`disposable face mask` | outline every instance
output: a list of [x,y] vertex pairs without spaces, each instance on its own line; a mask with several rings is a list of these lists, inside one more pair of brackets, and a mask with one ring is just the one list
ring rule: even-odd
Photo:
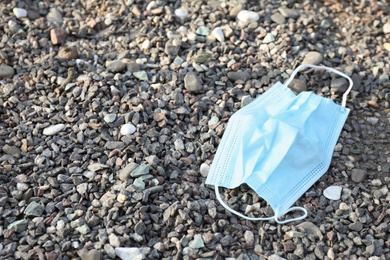
[[[216,197],[223,206],[232,213],[249,220],[269,220],[273,219],[278,223],[282,224],[292,221],[304,219],[307,215],[307,209],[300,207],[291,207],[327,170],[330,164],[334,148],[349,112],[345,106],[347,96],[353,85],[352,80],[346,75],[329,67],[301,64],[292,74],[285,84],[278,82],[251,103],[238,111],[230,118],[207,177],[206,183],[215,187]],[[307,67],[327,70],[347,78],[349,82],[349,87],[343,96],[341,106],[331,100],[309,92],[302,92],[296,95],[287,87],[299,70]],[[274,209],[274,216],[254,218],[246,216],[230,208],[222,199],[219,192],[218,186],[233,189],[244,183],[249,186]],[[293,210],[303,210],[303,215],[296,218],[282,221],[277,218]]]

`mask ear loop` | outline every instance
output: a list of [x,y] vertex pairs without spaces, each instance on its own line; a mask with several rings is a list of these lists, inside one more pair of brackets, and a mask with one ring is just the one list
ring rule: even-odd
[[246,216],[239,212],[234,210],[227,205],[222,199],[217,185],[215,185],[215,190],[216,196],[221,205],[227,210],[232,213],[245,219],[255,221],[270,220],[274,219],[278,224],[283,224],[294,221],[301,220],[305,218],[306,218],[308,213],[306,209],[301,207],[291,207],[286,213],[296,210],[300,210],[304,212],[304,215],[303,215],[299,217],[282,221],[278,220],[277,214],[278,215],[277,211],[276,211],[274,216],[270,217],[261,217],[257,218],[251,217]]
[[296,68],[293,72],[290,77],[286,82],[285,85],[288,86],[294,78],[299,71],[304,68],[308,68],[321,69],[329,71],[341,76],[345,78],[349,81],[349,86],[348,88],[343,95],[342,100],[341,106],[344,107],[346,106],[346,101],[347,97],[351,90],[353,85],[353,82],[351,78],[345,74],[339,71],[329,67],[324,66],[320,66],[309,64],[302,64]]

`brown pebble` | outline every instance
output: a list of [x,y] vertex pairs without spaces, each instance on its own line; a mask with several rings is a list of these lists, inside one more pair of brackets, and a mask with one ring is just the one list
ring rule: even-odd
[[166,116],[162,113],[155,113],[153,117],[155,121],[159,122],[163,120],[165,117]]
[[294,245],[293,241],[289,240],[283,243],[284,250],[286,253],[293,252],[296,248],[295,243]]
[[78,56],[78,51],[76,47],[72,46],[66,46],[62,48],[61,48],[58,53],[58,57],[61,58],[65,58],[63,59],[69,60],[76,59]]
[[22,142],[21,151],[23,152],[27,152],[28,150],[28,146],[27,139],[22,139],[21,142]]
[[372,107],[376,108],[380,108],[379,107],[378,103],[374,100],[370,100],[370,102],[369,100],[367,104]]
[[64,29],[60,28],[53,28],[55,29],[51,29],[50,33],[50,37],[53,44],[56,45],[64,42],[67,36],[67,32]]
[[138,17],[142,16],[141,15],[141,12],[138,6],[136,5],[134,5],[131,10],[132,13]]

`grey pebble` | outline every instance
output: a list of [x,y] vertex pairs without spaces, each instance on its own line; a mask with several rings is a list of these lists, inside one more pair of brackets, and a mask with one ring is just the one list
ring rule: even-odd
[[331,89],[338,93],[343,93],[347,90],[349,85],[348,81],[344,78],[336,78],[331,81]]
[[367,171],[362,169],[352,169],[351,173],[351,177],[352,181],[357,182],[355,183],[359,183],[365,180],[367,175]]
[[56,8],[51,8],[48,14],[47,14],[46,18],[49,23],[53,23],[54,25],[61,26],[63,22],[63,18],[61,12]]
[[180,44],[178,47],[176,44],[175,45],[173,40],[168,40],[165,45],[165,50],[164,50],[167,55],[172,56],[177,56],[179,52],[180,48]]
[[125,143],[124,143],[120,141],[107,141],[105,147],[110,150],[117,149],[119,149],[125,147]]
[[292,9],[284,7],[280,7],[279,9],[278,7],[278,11],[284,16],[288,18],[292,18],[294,19],[299,17],[300,15],[300,11],[296,9]]
[[15,146],[11,146],[7,144],[2,147],[2,151],[7,154],[11,155],[17,158],[20,158],[21,154],[21,150],[17,147]]
[[26,208],[24,211],[25,215],[28,217],[32,216],[36,217],[40,217],[43,213],[44,211],[44,207],[40,204],[36,202],[32,201]]
[[299,79],[293,79],[289,85],[288,87],[295,93],[298,94],[302,92],[307,91],[306,81]]
[[323,55],[320,53],[315,51],[311,51],[306,54],[304,59],[302,63],[305,64],[310,64],[317,65],[321,63],[323,59]]
[[107,68],[110,71],[114,73],[118,73],[123,72],[126,68],[126,64],[119,60],[114,61],[110,62]]
[[148,81],[148,76],[146,72],[144,71],[135,71],[137,72],[133,72],[134,77],[135,77],[140,80],[143,81]]
[[251,78],[250,74],[246,71],[241,71],[242,70],[238,71],[234,71],[228,72],[228,74],[227,75],[230,80],[234,82],[238,80],[246,81],[250,79]]
[[21,219],[23,220],[20,220],[13,222],[10,224],[9,224],[7,228],[10,229],[15,230],[15,232],[20,233],[21,233],[27,229],[27,224],[28,224],[26,220],[25,219]]
[[201,235],[199,234],[197,234],[193,237],[195,238],[189,243],[189,247],[195,249],[202,248],[204,247],[204,243]]
[[132,162],[128,164],[127,163],[126,167],[121,170],[119,174],[119,178],[121,181],[125,181],[131,177],[131,172],[139,166],[137,163]]
[[286,20],[284,16],[283,15],[279,13],[276,13],[271,16],[271,20],[278,24],[285,24]]
[[0,65],[0,79],[11,77],[13,76],[15,72],[13,68],[9,66],[5,65]]
[[193,92],[198,92],[202,90],[203,89],[202,82],[201,78],[194,72],[187,72],[187,73],[184,78],[184,86],[188,91]]
[[86,251],[86,249],[80,256],[80,258],[83,260],[98,260],[102,259],[102,253],[99,251],[95,249],[91,249],[90,251]]
[[144,163],[143,163],[140,165],[131,172],[130,176],[133,177],[137,177],[148,174],[150,170],[150,166]]

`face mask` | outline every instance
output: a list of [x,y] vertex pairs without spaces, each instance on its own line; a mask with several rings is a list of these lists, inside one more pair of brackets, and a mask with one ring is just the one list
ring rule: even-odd
[[[347,96],[352,87],[352,80],[346,75],[329,67],[302,64],[292,74],[285,84],[278,82],[251,103],[238,111],[230,118],[207,177],[206,184],[214,185],[217,199],[229,211],[248,220],[269,220],[273,219],[280,224],[303,219],[307,216],[307,210],[301,207],[291,207],[327,170],[330,164],[334,148],[349,112],[345,106]],[[350,84],[343,96],[341,106],[326,98],[321,97],[311,92],[302,92],[297,96],[287,87],[299,70],[307,67],[327,70],[347,78]],[[235,188],[244,183],[249,186],[272,207],[275,215],[271,217],[255,218],[246,216],[232,209],[222,200],[218,188],[220,186],[230,189]],[[282,221],[277,218],[293,210],[303,210],[303,215],[294,219]]]

